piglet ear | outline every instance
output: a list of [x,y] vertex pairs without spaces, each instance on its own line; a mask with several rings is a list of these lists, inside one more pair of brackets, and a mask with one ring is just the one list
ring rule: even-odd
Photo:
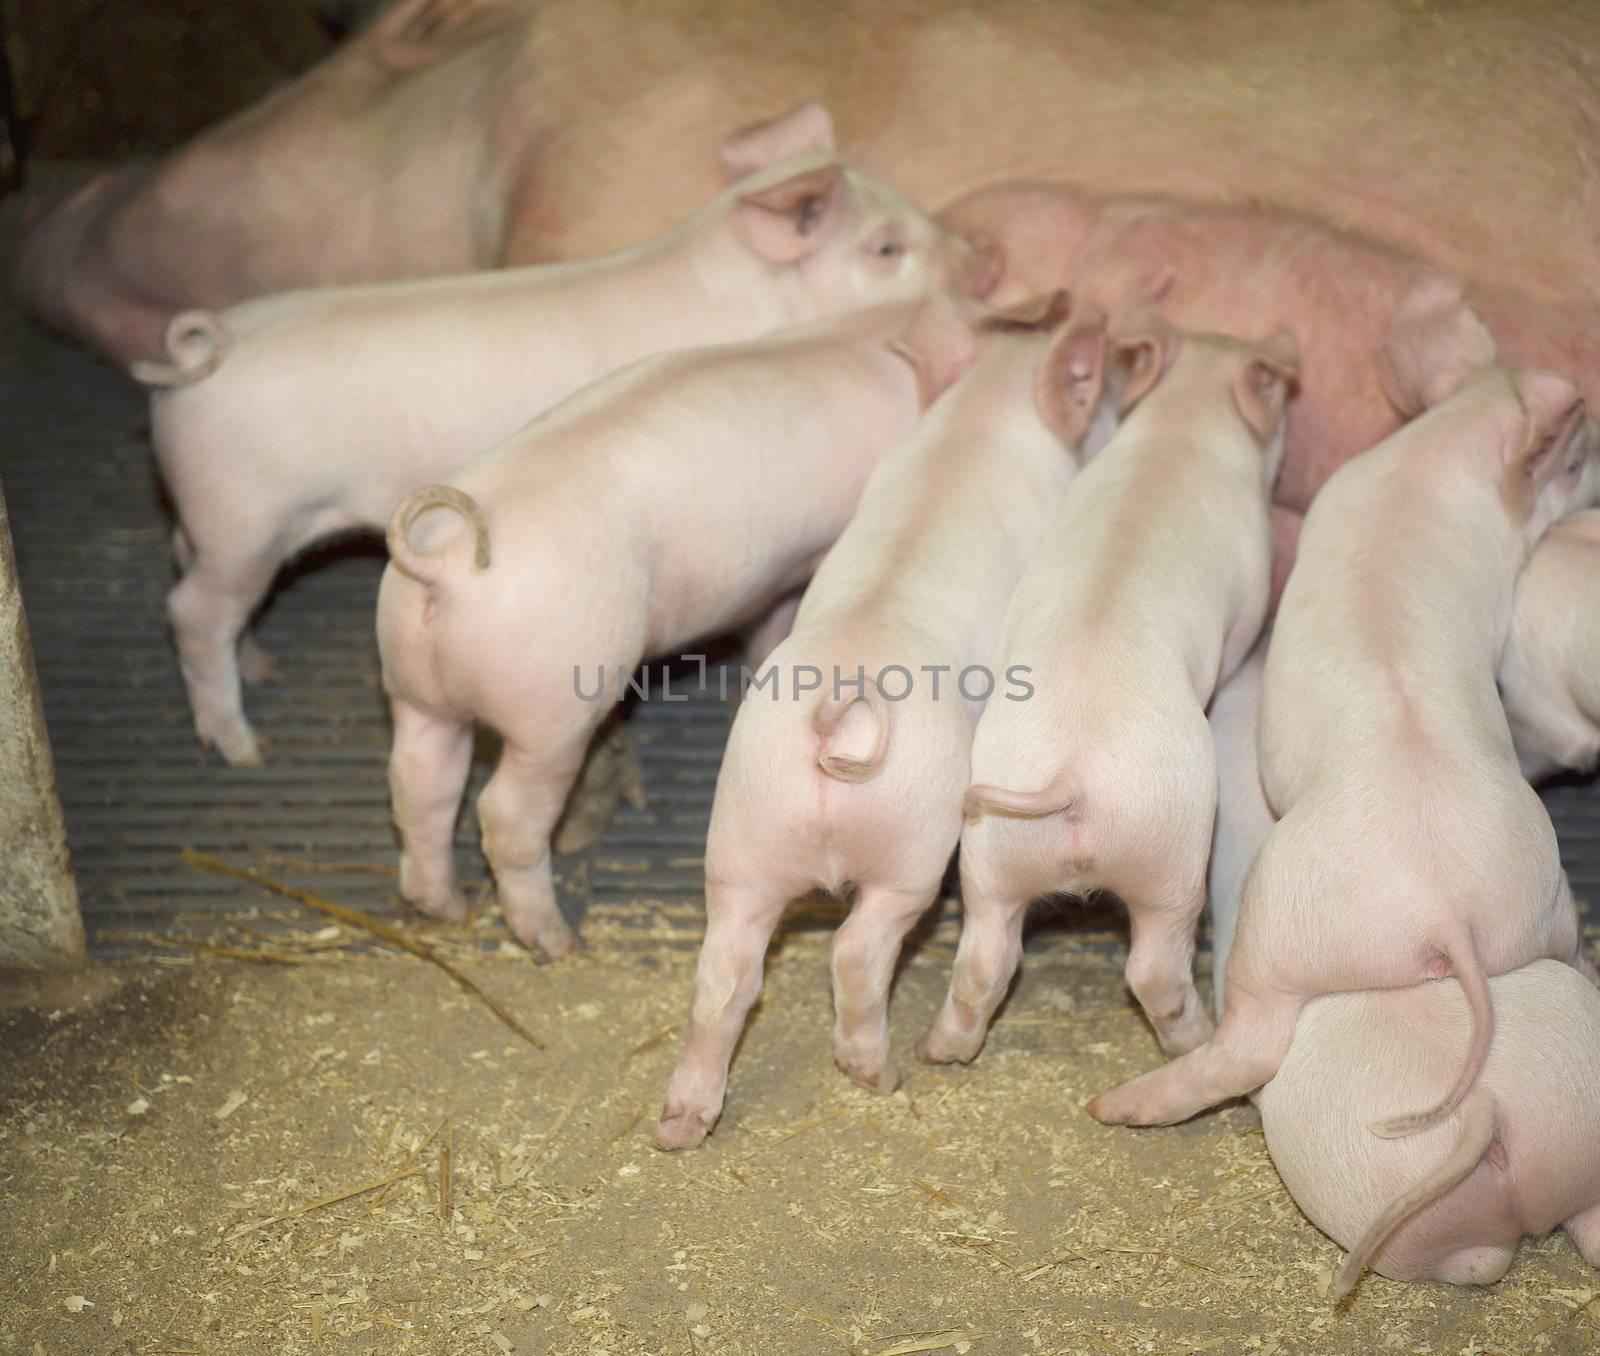
[[1541,372],[1520,372],[1513,380],[1525,415],[1521,438],[1507,449],[1508,469],[1536,493],[1569,466],[1574,454],[1582,450],[1574,445],[1585,425],[1585,405],[1575,385],[1565,377]]
[[980,342],[973,325],[950,297],[937,294],[924,302],[913,314],[904,332],[886,345],[889,351],[908,362],[916,373],[923,407],[927,406],[962,376],[978,357]]
[[1111,340],[1111,367],[1120,384],[1119,414],[1124,417],[1157,383],[1175,360],[1181,337],[1164,315],[1151,303],[1141,303],[1130,309]]
[[1090,427],[1103,397],[1107,348],[1107,316],[1094,305],[1084,304],[1074,310],[1065,326],[1049,341],[1039,361],[1035,377],[1035,405],[1042,420],[1066,446],[1078,449]]
[[1280,329],[1254,347],[1234,381],[1233,396],[1237,410],[1258,441],[1265,447],[1271,441],[1281,422],[1289,397],[1298,386],[1300,367],[1299,347],[1294,335],[1286,329]]
[[749,125],[734,132],[725,141],[720,152],[720,163],[725,183],[734,183],[781,160],[808,152],[832,152],[835,148],[835,135],[830,115],[821,103],[812,99],[773,119]]
[[1441,275],[1431,275],[1416,284],[1400,306],[1383,341],[1380,354],[1380,375],[1386,394],[1398,412],[1409,419],[1451,395],[1467,378],[1496,361],[1494,341],[1466,299],[1459,284]]
[[772,263],[793,263],[813,252],[821,236],[844,210],[845,180],[842,168],[835,163],[799,173],[779,182],[741,196],[734,207],[734,226],[743,241],[753,252]]
[[504,0],[402,0],[383,12],[363,36],[381,66],[393,72],[405,72],[432,64],[476,41],[507,15]]
[[1070,308],[1070,295],[1065,289],[1058,289],[1052,292],[1033,297],[1006,308],[993,311],[984,317],[983,326],[990,331],[1015,333],[1042,332],[1053,330],[1066,316]]

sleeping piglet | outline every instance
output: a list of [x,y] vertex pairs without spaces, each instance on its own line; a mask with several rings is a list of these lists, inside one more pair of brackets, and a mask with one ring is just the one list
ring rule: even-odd
[[1547,957],[1583,965],[1575,911],[1547,811],[1520,774],[1493,677],[1510,625],[1515,577],[1551,520],[1597,496],[1600,473],[1576,388],[1562,377],[1494,366],[1489,343],[1417,350],[1408,334],[1385,357],[1397,404],[1427,412],[1334,474],[1312,505],[1267,651],[1260,735],[1262,785],[1279,821],[1268,834],[1245,884],[1218,1028],[1206,1045],[1094,1099],[1089,1112],[1106,1123],[1169,1124],[1266,1083],[1288,1050],[1300,1009],[1320,993],[1409,986],[1454,973],[1470,997],[1474,1020],[1447,1094],[1373,1128],[1394,1137],[1415,1133],[1447,1117],[1472,1088],[1489,1048],[1494,1018],[1487,978]]
[[[287,557],[337,531],[382,526],[404,493],[449,474],[571,393],[631,362],[658,352],[745,339],[834,314],[915,298],[945,286],[982,293],[995,283],[996,262],[980,257],[885,184],[837,157],[827,112],[809,103],[773,123],[745,131],[724,147],[725,170],[738,181],[682,226],[637,247],[592,260],[427,280],[300,291],[248,301],[214,316],[193,311],[175,318],[169,330],[170,365],[136,363],[133,374],[162,388],[152,399],[152,440],[181,522],[176,542],[183,577],[170,596],[169,611],[199,738],[234,764],[260,762],[260,746],[242,711],[238,646],[248,620]],[[258,650],[246,643],[247,669],[264,667]]]
[[[1255,1094],[1270,1154],[1293,1198],[1311,1221],[1351,1253],[1332,1289],[1334,1300],[1350,1290],[1367,1264],[1389,1277],[1485,1285],[1505,1274],[1518,1241],[1564,1224],[1587,1261],[1600,1267],[1600,1030],[1600,991],[1575,967],[1542,959],[1488,981],[1497,1023],[1483,1071],[1458,1113],[1433,1128],[1401,1140],[1374,1137],[1368,1126],[1445,1092],[1459,1051],[1468,1041],[1472,1019],[1464,993],[1453,978],[1397,989],[1324,995],[1309,1002],[1298,1016],[1291,1046],[1275,1076]],[[1210,716],[1219,766],[1219,805],[1210,881],[1215,985],[1220,1000],[1245,876],[1274,819],[1261,786],[1256,748],[1262,665],[1259,650],[1217,694]]]
[[1081,402],[1102,379],[1111,383],[1122,421],[1110,443],[1078,475],[1009,603],[999,667],[1026,666],[1034,692],[1027,700],[990,702],[976,729],[961,846],[963,927],[947,997],[919,1053],[929,1062],[971,1061],[1019,964],[1024,916],[1030,901],[1049,892],[1114,891],[1127,905],[1132,924],[1127,981],[1169,1053],[1193,1049],[1211,1029],[1191,976],[1195,928],[1202,910],[1217,782],[1204,711],[1216,685],[1249,651],[1266,615],[1271,555],[1268,503],[1281,456],[1283,419],[1298,371],[1297,348],[1287,331],[1251,343],[1230,337],[1179,332],[1149,305],[1115,323],[1105,365],[1071,375],[1057,397]]
[[427,913],[458,919],[468,912],[452,870],[452,829],[468,772],[475,721],[500,731],[504,751],[477,804],[483,842],[510,928],[526,943],[560,955],[575,943],[553,897],[549,837],[590,740],[639,660],[748,622],[803,582],[849,520],[876,460],[912,430],[922,410],[969,362],[974,342],[967,320],[940,297],[913,328],[908,304],[876,309],[749,342],[648,358],[588,388],[468,465],[448,485],[423,487],[402,501],[389,524],[390,563],[379,591],[378,636],[395,726],[389,778],[401,845],[400,893]]
[[1524,773],[1534,780],[1564,769],[1591,773],[1600,759],[1600,509],[1571,515],[1555,525],[1543,539],[1519,578],[1510,638],[1500,663],[1499,680],[1510,726]]
[[1493,1041],[1475,1087],[1447,1121],[1401,1141],[1371,1135],[1368,1126],[1447,1093],[1456,1054],[1468,1040],[1475,1020],[1461,986],[1455,980],[1319,997],[1301,1011],[1289,1052],[1272,1080],[1257,1095],[1269,1150],[1289,1192],[1311,1221],[1351,1252],[1331,1291],[1332,1299],[1347,1293],[1368,1264],[1393,1279],[1436,1279],[1459,1284],[1489,1284],[1505,1275],[1519,1240],[1564,1225],[1589,1265],[1600,1266],[1600,1025],[1600,990],[1573,966],[1541,959],[1488,981],[1496,1018]]

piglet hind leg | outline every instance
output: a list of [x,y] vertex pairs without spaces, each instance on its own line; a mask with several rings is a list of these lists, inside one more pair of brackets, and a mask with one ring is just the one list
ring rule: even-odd
[[1020,964],[1026,900],[1018,901],[979,889],[964,872],[963,881],[964,912],[961,936],[945,1001],[917,1052],[920,1059],[929,1063],[970,1062],[981,1051],[992,1017],[1006,994]]
[[1592,1267],[1600,1268],[1600,1204],[1596,1204],[1566,1220],[1564,1227],[1585,1261]]
[[707,930],[698,961],[684,1049],[668,1085],[655,1136],[657,1145],[667,1150],[698,1146],[718,1121],[724,1102],[730,1062],[750,1010],[762,990],[764,957],[788,900],[782,893],[707,881]]
[[393,812],[401,845],[399,886],[402,897],[422,911],[436,917],[460,921],[469,915],[469,905],[456,884],[453,856],[454,828],[471,763],[472,728],[434,715],[401,698],[391,698],[394,736],[388,768]]
[[1289,1048],[1301,1001],[1297,999],[1251,1000],[1246,1008],[1230,1004],[1211,1040],[1154,1071],[1135,1078],[1095,1098],[1088,1106],[1089,1114],[1103,1123],[1143,1126],[1175,1124],[1230,1099],[1248,1094],[1272,1079]]
[[515,936],[529,947],[538,947],[553,958],[566,955],[578,946],[578,938],[560,913],[556,903],[552,873],[551,836],[581,765],[589,731],[579,730],[565,744],[534,753],[508,736],[497,768],[477,800],[483,850],[493,872],[505,918]]
[[238,644],[238,665],[243,682],[248,685],[258,685],[270,682],[277,676],[277,665],[272,655],[265,650],[250,632],[246,631],[240,638]]
[[1204,877],[1175,890],[1172,898],[1153,904],[1130,904],[1131,946],[1124,976],[1154,1029],[1164,1053],[1178,1056],[1198,1048],[1211,1033],[1211,1024],[1195,985],[1193,975],[1196,927],[1205,899]]
[[937,882],[932,887],[909,890],[878,886],[863,887],[850,915],[834,937],[832,971],[835,1004],[834,1055],[840,1069],[865,1089],[886,1094],[898,1087],[899,1075],[892,1062],[888,1016],[889,991],[904,938],[937,897]]
[[281,560],[274,551],[223,561],[204,553],[196,557],[168,598],[168,613],[200,743],[214,747],[234,766],[257,765],[263,761],[259,741],[243,711],[238,645],[248,619],[268,588]]

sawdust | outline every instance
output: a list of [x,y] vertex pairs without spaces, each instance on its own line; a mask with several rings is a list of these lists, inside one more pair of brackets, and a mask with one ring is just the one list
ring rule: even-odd
[[1174,1130],[1133,1132],[1100,1128],[1081,1109],[1092,1093],[1156,1060],[1154,1039],[1126,1002],[1115,936],[1048,930],[1032,945],[1023,977],[984,1054],[971,1069],[925,1069],[909,1053],[940,998],[955,938],[950,920],[924,934],[897,987],[894,1019],[904,1087],[886,1099],[855,1089],[830,1061],[826,935],[791,931],[775,951],[766,995],[737,1058],[726,1117],[703,1151],[667,1156],[650,1146],[655,1109],[678,1050],[697,929],[688,920],[645,931],[595,912],[584,955],[548,965],[507,944],[485,955],[498,919],[424,935],[545,1042],[534,1051],[435,968],[407,955],[372,955],[320,919],[272,932],[267,964],[190,951],[103,971],[98,981],[0,1020],[0,1247],[5,1285],[0,1351],[25,1353],[459,1352],[464,1353],[1028,1353],[1580,1353],[1600,1342],[1596,1278],[1562,1236],[1526,1247],[1506,1281],[1486,1292],[1367,1279],[1350,1310],[1333,1313],[1322,1297],[1340,1253],[1300,1216],[1274,1175],[1252,1110],[1238,1105]]

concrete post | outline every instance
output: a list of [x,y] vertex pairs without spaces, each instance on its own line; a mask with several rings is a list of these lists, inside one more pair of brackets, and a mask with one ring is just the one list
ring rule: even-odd
[[0,967],[59,969],[83,964],[85,943],[76,887],[69,864],[62,816],[4,502],[0,493]]

